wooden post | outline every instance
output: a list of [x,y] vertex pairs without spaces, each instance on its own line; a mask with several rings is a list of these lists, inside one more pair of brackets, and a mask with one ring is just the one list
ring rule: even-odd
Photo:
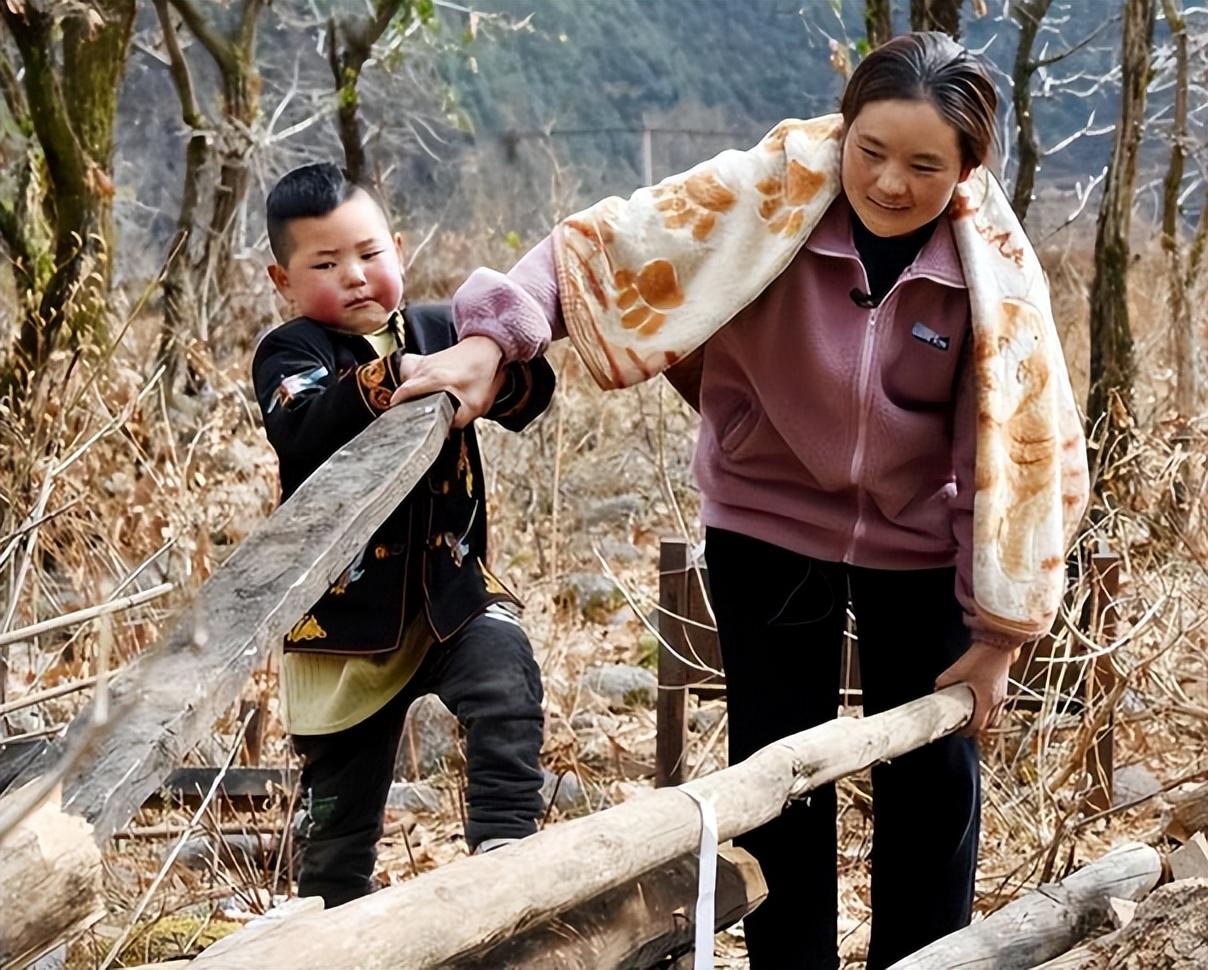
[[[1118,602],[1121,564],[1118,556],[1103,548],[1093,554],[1091,562],[1092,584],[1091,616],[1093,620],[1091,634],[1100,644],[1109,644],[1117,638],[1119,613]],[[1092,782],[1085,803],[1088,814],[1111,808],[1113,798],[1115,710],[1111,710],[1091,741],[1086,753],[1086,770]],[[1110,655],[1093,658],[1086,680],[1086,717],[1093,717],[1096,705],[1108,703],[1118,679]]]
[[[658,655],[658,689],[656,707],[656,738],[655,783],[657,788],[681,784],[684,779],[683,753],[687,735],[686,716],[687,694],[685,666],[660,644]],[[682,540],[664,540],[660,546],[659,575],[659,604],[661,608],[658,623],[660,634],[674,650],[682,654],[684,643],[682,624],[674,618],[684,615],[684,582],[687,557],[687,544]]]

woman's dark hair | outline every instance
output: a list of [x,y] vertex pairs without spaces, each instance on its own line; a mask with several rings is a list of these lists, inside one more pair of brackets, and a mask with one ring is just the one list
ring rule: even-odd
[[929,101],[958,133],[964,167],[972,167],[992,161],[996,140],[995,115],[998,97],[985,63],[943,32],[914,32],[895,37],[867,55],[854,71],[843,94],[840,109],[846,125],[850,125],[865,105],[873,101],[896,99]]

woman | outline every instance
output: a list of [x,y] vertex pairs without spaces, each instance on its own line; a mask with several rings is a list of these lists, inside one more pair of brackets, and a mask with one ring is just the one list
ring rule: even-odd
[[[730,152],[626,200],[608,199],[564,222],[507,275],[476,270],[453,300],[462,342],[447,353],[414,360],[400,397],[446,388],[460,399],[459,424],[483,412],[500,361],[529,358],[565,330],[603,387],[627,385],[674,365],[681,379],[698,369],[701,428],[694,467],[703,496],[707,564],[727,679],[731,761],[743,759],[767,743],[835,717],[846,608],[855,614],[866,713],[876,713],[951,683],[968,682],[975,695],[975,714],[965,731],[873,769],[872,930],[868,967],[881,968],[970,921],[980,816],[977,732],[998,717],[1015,648],[1048,629],[1060,601],[1065,547],[1087,497],[1083,441],[1039,266],[999,187],[983,168],[992,153],[996,93],[983,64],[943,33],[917,33],[897,38],[870,54],[852,74],[837,117],[782,123],[750,152]],[[835,793],[829,786],[740,841],[760,861],[770,890],[767,902],[745,921],[752,968],[837,967]]]

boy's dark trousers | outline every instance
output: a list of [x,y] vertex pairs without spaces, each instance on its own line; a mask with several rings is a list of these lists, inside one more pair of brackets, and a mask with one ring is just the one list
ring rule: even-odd
[[[816,560],[755,539],[713,528],[707,530],[705,555],[726,674],[731,764],[775,740],[835,718],[837,712],[841,647],[849,598],[856,621],[864,712],[871,715],[932,692],[935,678],[968,648],[969,638],[954,591],[955,568],[906,571],[875,570]],[[978,750],[975,740],[949,736],[871,770],[874,793],[869,970],[880,970],[932,941],[969,923],[979,838],[980,788]],[[833,784],[813,791],[772,822],[736,841],[759,861],[768,885],[768,899],[743,922],[752,970],[831,970],[838,967],[836,798]]]
[[322,896],[327,909],[369,893],[385,806],[407,710],[417,697],[434,692],[457,717],[466,732],[468,825],[465,839],[472,849],[487,838],[521,838],[533,833],[542,807],[539,755],[543,736],[542,690],[539,672],[526,635],[517,623],[482,613],[444,644],[433,643],[415,675],[387,705],[365,720],[334,735],[293,735],[294,748],[304,759],[301,782],[305,815],[299,828],[300,849],[299,896]]

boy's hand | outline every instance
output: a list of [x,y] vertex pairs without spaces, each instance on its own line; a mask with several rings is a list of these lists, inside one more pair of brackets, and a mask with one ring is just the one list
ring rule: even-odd
[[975,705],[972,718],[961,731],[961,735],[969,737],[974,736],[985,728],[994,726],[998,723],[1006,698],[1009,670],[1014,657],[1013,652],[974,641],[968,650],[953,664],[938,676],[935,682],[935,690],[960,683],[965,683],[974,691]]
[[391,397],[391,404],[441,391],[449,391],[460,403],[453,420],[454,427],[462,428],[489,410],[503,383],[504,373],[501,367],[502,351],[494,341],[484,336],[469,336],[452,347],[426,356],[406,354],[402,357],[401,369],[403,381]]

